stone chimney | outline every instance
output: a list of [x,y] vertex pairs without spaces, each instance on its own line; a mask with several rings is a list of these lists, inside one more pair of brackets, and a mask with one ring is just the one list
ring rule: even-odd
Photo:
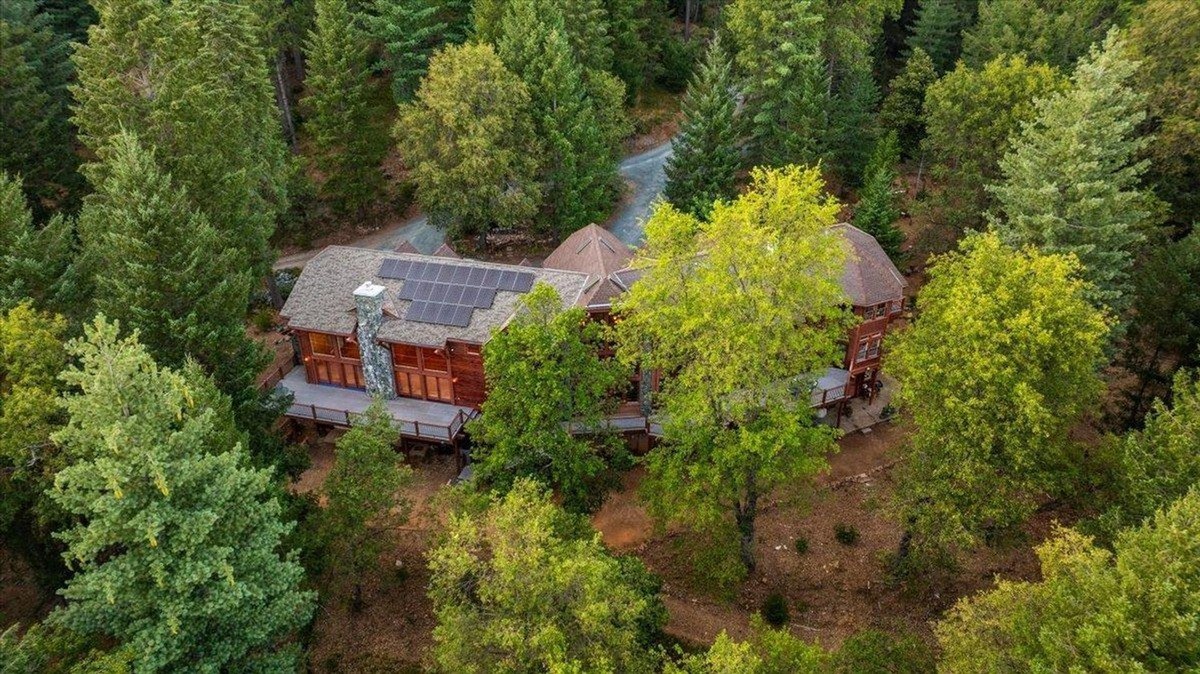
[[354,292],[358,327],[357,336],[361,359],[361,363],[367,391],[371,395],[380,395],[388,399],[396,398],[394,375],[390,350],[378,342],[378,334],[382,324],[386,290],[384,286],[368,281],[358,287]]

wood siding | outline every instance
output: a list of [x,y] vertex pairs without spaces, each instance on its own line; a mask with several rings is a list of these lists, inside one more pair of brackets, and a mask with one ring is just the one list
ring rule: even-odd
[[454,404],[479,408],[486,396],[486,386],[481,348],[479,345],[451,341],[446,343],[454,389]]

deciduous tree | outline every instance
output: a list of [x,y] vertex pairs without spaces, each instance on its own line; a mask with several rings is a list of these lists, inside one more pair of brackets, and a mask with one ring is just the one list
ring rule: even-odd
[[495,227],[513,227],[529,221],[541,200],[541,188],[537,180],[541,150],[529,112],[529,92],[522,80],[506,68],[489,44],[449,46],[431,58],[428,77],[423,81],[414,102],[402,107],[396,129],[401,151],[417,186],[417,198],[428,213],[448,219],[458,234],[477,234],[483,239]]
[[911,413],[915,431],[903,450],[904,461],[896,501],[907,528],[897,564],[905,565],[912,547],[931,554],[973,545],[995,533],[1025,520],[1045,493],[1061,493],[1072,485],[1073,459],[1067,432],[1097,401],[1102,388],[1098,375],[1107,328],[1105,317],[1085,300],[1085,283],[1077,278],[1078,264],[1070,257],[1007,249],[994,234],[977,234],[964,239],[958,251],[937,259],[918,297],[919,317],[912,327],[898,335],[891,350],[889,367],[899,381],[898,402]]
[[412,472],[396,449],[400,434],[388,410],[381,400],[376,400],[354,421],[350,430],[337,441],[334,464],[323,487],[328,502],[322,518],[322,534],[330,550],[333,568],[339,580],[346,580],[353,588],[352,608],[359,610],[362,605],[362,584],[364,576],[377,565],[383,546],[382,534],[407,520],[411,502],[399,496],[399,491],[412,480]]
[[1147,163],[1135,158],[1147,142],[1136,130],[1145,117],[1143,99],[1130,88],[1138,66],[1124,56],[1124,44],[1113,31],[1101,49],[1094,49],[1076,68],[1070,89],[1037,101],[1035,118],[1025,124],[1000,163],[1002,181],[988,188],[996,200],[996,212],[988,216],[992,226],[1006,243],[1017,247],[1033,245],[1049,253],[1071,253],[1082,263],[1081,274],[1092,285],[1087,295],[1098,306],[1106,306],[1119,316],[1129,305],[1129,274],[1138,245],[1143,241],[1153,213],[1153,196],[1139,187]]
[[513,322],[489,342],[483,358],[489,392],[480,418],[471,425],[476,444],[473,456],[478,477],[486,487],[508,492],[518,478],[531,478],[560,492],[567,510],[586,511],[599,506],[605,494],[605,478],[613,478],[612,470],[628,466],[621,438],[603,427],[605,419],[615,408],[614,394],[627,382],[628,371],[616,361],[600,359],[601,324],[588,320],[585,310],[575,307],[564,309],[562,300],[553,288],[540,283],[523,300],[523,306]]
[[1036,114],[1033,100],[1067,89],[1068,82],[1052,68],[1041,64],[1031,64],[1021,56],[997,57],[978,70],[960,64],[955,70],[928,87],[925,100],[926,148],[932,163],[932,177],[938,185],[935,202],[937,219],[959,231],[981,227],[984,223],[983,215],[990,203],[984,186],[999,178],[999,162],[1010,147],[1011,140],[1022,123],[1033,119]]
[[672,141],[672,155],[665,168],[667,178],[665,197],[679,209],[700,217],[706,217],[715,201],[731,198],[735,194],[737,174],[742,164],[739,144],[741,133],[730,60],[718,36],[710,43],[703,62],[693,76],[681,105],[683,116],[679,132]]
[[565,513],[533,481],[521,480],[480,515],[455,514],[443,542],[429,554],[432,576],[429,589],[436,617],[434,658],[444,670],[468,673],[536,671],[653,672],[656,659],[649,648],[665,621],[666,613],[645,569],[638,560],[612,557],[585,519]]
[[56,476],[52,499],[78,519],[58,535],[67,547],[64,557],[77,571],[61,592],[67,603],[52,614],[51,621],[81,634],[105,636],[132,650],[135,670],[253,667],[261,671],[280,671],[295,666],[296,651],[279,643],[307,621],[313,610],[313,594],[299,589],[303,571],[291,555],[280,556],[280,539],[291,527],[281,521],[269,471],[249,468],[241,446],[227,443],[236,435],[226,402],[196,367],[185,373],[159,367],[134,337],[119,338],[117,326],[100,317],[68,349],[81,363],[65,372],[62,380],[75,391],[62,400],[71,420],[53,439],[62,444],[68,464]]
[[1200,667],[1200,629],[1194,617],[1200,598],[1200,488],[1193,491],[1155,515],[1146,525],[1126,531],[1117,539],[1114,553],[1096,547],[1089,538],[1067,529],[1038,548],[1043,580],[1036,582],[999,581],[995,590],[962,600],[935,629],[943,655],[937,671],[969,674],[1001,671],[1180,672]]
[[838,359],[837,344],[847,323],[839,280],[846,252],[832,226],[840,206],[823,192],[824,184],[817,169],[755,170],[751,190],[733,201],[716,204],[708,221],[702,222],[663,203],[647,223],[647,242],[634,263],[645,275],[618,303],[620,351],[624,359],[641,361],[643,370],[668,372],[659,401],[664,428],[664,444],[648,455],[646,492],[656,517],[710,531],[736,526],[744,565],[753,568],[758,498],[775,489],[797,488],[825,465],[824,455],[834,447],[832,428],[812,423],[808,397],[813,377]]
[[383,179],[379,164],[386,149],[386,139],[374,123],[368,103],[370,92],[368,62],[368,47],[365,37],[357,28],[356,19],[345,0],[316,0],[315,28],[309,33],[306,49],[308,72],[305,83],[307,93],[305,102],[311,112],[306,125],[311,135],[314,153],[313,162],[322,176],[321,189],[341,212],[361,214],[380,195]]

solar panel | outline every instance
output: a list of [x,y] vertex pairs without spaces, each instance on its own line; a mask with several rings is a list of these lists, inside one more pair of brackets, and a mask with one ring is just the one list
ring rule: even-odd
[[386,259],[381,264],[378,276],[383,278],[404,280],[397,297],[412,301],[405,315],[406,320],[461,327],[469,326],[474,310],[490,308],[494,303],[497,291],[526,293],[532,288],[535,278],[532,273],[455,264],[414,260]]

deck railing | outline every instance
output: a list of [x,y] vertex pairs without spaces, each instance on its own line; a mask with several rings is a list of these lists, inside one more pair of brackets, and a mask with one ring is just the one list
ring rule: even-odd
[[294,361],[288,360],[283,364],[275,368],[264,380],[259,386],[259,390],[264,392],[273,389],[282,381],[284,377],[294,369],[295,365]]
[[[415,439],[453,442],[455,438],[469,421],[476,417],[479,413],[472,411],[469,414],[460,409],[448,424],[441,424],[411,420],[394,419],[401,435]],[[348,427],[362,414],[343,410],[323,407],[311,404],[293,403],[285,414],[290,417]]]

